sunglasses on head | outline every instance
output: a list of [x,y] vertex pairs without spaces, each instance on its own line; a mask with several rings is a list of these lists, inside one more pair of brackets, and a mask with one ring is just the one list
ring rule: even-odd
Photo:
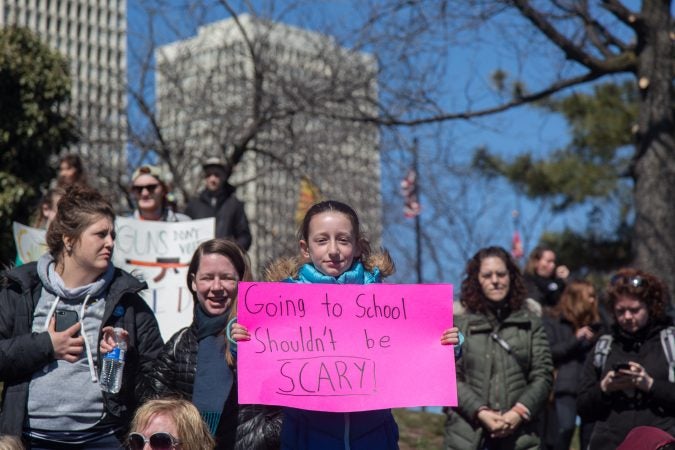
[[147,440],[144,435],[140,433],[133,432],[129,434],[128,441],[128,448],[131,450],[142,450],[147,442],[153,450],[168,450],[173,448],[181,442],[169,433],[167,432],[159,432],[153,433]]
[[645,279],[638,275],[632,276],[631,277],[624,275],[617,274],[612,276],[609,283],[613,286],[620,284],[626,284],[633,287],[640,287],[647,283]]
[[149,194],[153,194],[159,185],[160,184],[148,184],[146,185],[136,185],[132,186],[132,191],[137,194],[141,194],[144,189],[146,189],[147,190]]

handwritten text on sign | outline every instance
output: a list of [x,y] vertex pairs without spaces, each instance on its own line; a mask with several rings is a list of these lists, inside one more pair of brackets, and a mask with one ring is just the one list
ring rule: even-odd
[[124,217],[118,217],[116,221],[116,233],[115,248],[113,256],[115,265],[135,274],[141,275],[151,288],[166,287],[184,287],[187,268],[194,251],[199,244],[214,237],[214,218],[180,222],[145,221]]
[[439,344],[443,331],[452,326],[452,285],[395,285],[391,284],[345,285],[241,282],[238,289],[238,321],[251,332],[251,340],[238,343],[238,379],[240,403],[274,404],[312,410],[342,412],[401,407],[457,404],[453,347]]

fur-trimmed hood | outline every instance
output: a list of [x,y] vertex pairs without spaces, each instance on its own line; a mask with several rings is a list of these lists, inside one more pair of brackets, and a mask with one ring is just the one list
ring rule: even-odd
[[[265,281],[280,281],[290,277],[294,279],[298,277],[299,269],[309,261],[300,257],[278,258],[267,266],[264,272],[263,277]],[[368,257],[361,261],[365,269],[370,272],[375,268],[379,268],[382,278],[390,276],[395,272],[395,265],[389,253],[385,249],[379,252],[368,255]]]

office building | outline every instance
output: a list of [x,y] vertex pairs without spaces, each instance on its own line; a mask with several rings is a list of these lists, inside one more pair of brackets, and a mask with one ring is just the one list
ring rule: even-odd
[[309,185],[318,188],[323,197],[345,201],[356,209],[374,245],[379,246],[381,231],[381,209],[379,132],[376,126],[366,121],[346,120],[347,116],[373,112],[377,92],[375,59],[371,55],[342,48],[330,37],[300,28],[241,15],[238,20],[228,19],[200,27],[195,37],[159,47],[155,53],[157,63],[156,90],[158,119],[166,145],[181,156],[181,167],[177,167],[185,191],[194,194],[202,187],[200,164],[208,155],[230,155],[235,151],[234,144],[249,136],[246,154],[234,170],[231,183],[238,186],[237,195],[245,203],[253,237],[250,253],[254,266],[258,270],[273,258],[298,254],[296,213],[303,185],[306,200]]
[[37,33],[45,43],[57,50],[68,59],[72,84],[70,109],[76,118],[81,138],[80,142],[69,150],[82,155],[88,172],[93,175],[93,183],[103,189],[114,188],[125,172],[127,130],[126,113],[126,76],[127,72],[126,49],[126,0],[0,0],[0,27],[11,26],[26,27]]

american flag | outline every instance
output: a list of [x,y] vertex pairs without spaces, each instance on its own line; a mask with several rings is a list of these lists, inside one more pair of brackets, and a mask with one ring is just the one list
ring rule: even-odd
[[401,183],[401,192],[404,198],[404,216],[408,218],[414,217],[419,215],[421,211],[421,206],[418,199],[417,184],[417,172],[412,168],[410,168]]

